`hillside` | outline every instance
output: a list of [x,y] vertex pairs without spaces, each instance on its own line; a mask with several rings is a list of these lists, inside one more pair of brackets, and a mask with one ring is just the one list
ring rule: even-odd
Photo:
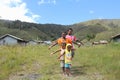
[[112,36],[116,34],[120,33],[120,19],[103,19],[99,20],[101,19],[95,19],[97,20],[92,20],[84,22],[78,23],[71,26],[75,27],[73,28],[76,33],[75,34],[76,36],[82,39],[86,39],[84,38],[88,35],[90,35],[94,34],[95,35],[95,39],[93,40],[107,39],[108,41],[111,37]]
[[43,40],[53,40],[59,37],[61,32],[66,30],[66,27],[64,25],[50,24],[38,24],[34,23],[22,22],[18,20],[14,21],[2,20],[0,20],[0,36],[4,35],[5,34],[11,34],[15,36],[17,36],[21,38],[29,40],[31,39],[36,40],[34,39]]
[[107,39],[108,40],[114,35],[120,33],[120,19],[95,19],[97,20],[92,20],[84,22],[77,23],[72,25],[68,25],[52,24],[38,24],[34,23],[22,22],[18,20],[14,21],[4,20],[0,20],[0,36],[6,34],[11,34],[15,36],[17,36],[21,38],[29,40],[31,39],[36,40],[36,39],[39,40],[54,40],[59,37],[62,31],[66,31],[69,27],[72,27],[74,31],[74,35],[75,35],[82,40],[86,39],[88,35],[89,36],[95,35],[93,36],[95,36],[93,40]]

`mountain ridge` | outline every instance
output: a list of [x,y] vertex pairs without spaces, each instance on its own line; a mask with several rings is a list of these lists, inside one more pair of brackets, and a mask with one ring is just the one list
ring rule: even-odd
[[94,40],[105,39],[110,39],[110,37],[116,34],[120,33],[120,19],[96,19],[83,22],[72,24],[74,25],[68,25],[52,24],[41,24],[25,22],[22,22],[19,20],[12,21],[8,20],[1,20],[0,18],[0,36],[4,35],[5,34],[11,34],[15,36],[17,36],[24,39],[31,40],[31,39],[34,40],[54,40],[61,36],[61,32],[66,31],[69,27],[73,28],[74,32],[74,36],[75,34],[79,39],[83,40],[87,38],[85,37],[88,35],[95,35],[95,36]]

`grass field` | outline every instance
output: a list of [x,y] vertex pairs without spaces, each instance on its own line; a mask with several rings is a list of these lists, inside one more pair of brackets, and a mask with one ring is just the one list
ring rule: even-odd
[[110,43],[112,44],[105,45],[87,46],[83,46],[79,48],[76,48],[76,53],[74,58],[72,62],[72,66],[71,71],[73,75],[72,77],[66,77],[61,74],[61,70],[59,66],[59,62],[57,59],[58,54],[51,56],[50,55],[51,52],[58,48],[59,47],[55,47],[50,50],[48,50],[48,46],[44,45],[30,46],[0,46],[0,80],[120,80],[120,43]]

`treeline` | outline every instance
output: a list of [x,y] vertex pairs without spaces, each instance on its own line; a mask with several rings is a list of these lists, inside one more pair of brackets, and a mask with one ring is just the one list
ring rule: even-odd
[[31,40],[29,39],[36,40],[54,40],[61,36],[61,32],[65,31],[70,27],[72,27],[74,31],[74,35],[75,35],[81,40],[88,39],[86,40],[91,40],[91,39],[95,40],[106,39],[110,39],[112,35],[120,34],[120,19],[100,19],[102,20],[97,19],[96,20],[92,20],[84,22],[77,23],[72,25],[68,25],[52,24],[41,24],[33,23],[23,22],[19,20],[12,21],[6,20],[0,20],[0,36],[4,35],[5,34],[11,34],[15,36],[17,36],[24,39]]
[[4,20],[0,20],[0,30],[1,28],[0,33],[0,35],[7,34],[5,33],[10,34],[17,36],[18,36],[25,39],[31,39],[46,40],[54,40],[59,37],[62,31],[66,31],[69,26],[64,25],[50,24],[38,24],[34,23],[22,22],[19,20],[12,21]]

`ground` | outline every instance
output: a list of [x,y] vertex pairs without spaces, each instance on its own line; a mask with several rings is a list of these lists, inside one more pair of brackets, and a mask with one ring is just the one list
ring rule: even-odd
[[[88,67],[90,66],[85,65],[83,66],[75,66],[77,67],[74,66],[71,68],[72,76],[69,77],[62,74],[60,70],[57,70],[59,71],[54,73],[55,75],[56,73],[59,78],[57,80],[105,80],[103,75],[98,72],[96,72],[90,73],[92,72],[88,73],[90,72],[85,72],[87,68]],[[44,76],[36,71],[42,66],[40,64],[36,62],[36,63],[33,64],[33,70],[35,71],[28,71],[24,70],[26,71],[21,71],[11,75],[9,78],[9,80],[55,80],[57,79],[52,78],[52,75],[49,79],[47,78],[48,79],[43,78],[45,79],[41,78]],[[24,65],[23,68],[25,68],[26,69]]]

